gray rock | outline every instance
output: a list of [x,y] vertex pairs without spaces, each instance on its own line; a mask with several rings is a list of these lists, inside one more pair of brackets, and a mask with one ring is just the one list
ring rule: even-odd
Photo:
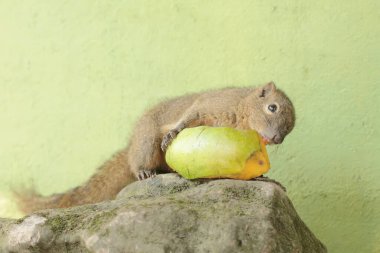
[[181,253],[196,252],[273,252],[277,253],[300,252],[311,253],[327,252],[325,246],[316,238],[299,217],[284,191],[276,184],[268,182],[229,180],[203,180],[191,181],[181,178],[175,174],[167,174],[131,184],[122,191],[114,201],[59,210],[45,210],[19,220],[8,220],[0,219],[0,242],[2,246],[2,252],[110,252],[147,252],[162,253],[177,252]]

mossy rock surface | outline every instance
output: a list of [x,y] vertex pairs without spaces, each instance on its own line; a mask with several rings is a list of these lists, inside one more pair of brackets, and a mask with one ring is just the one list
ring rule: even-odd
[[285,192],[276,184],[270,182],[231,180],[187,180],[175,174],[165,174],[131,184],[120,193],[117,200],[67,209],[42,211],[19,220],[0,220],[0,252],[116,252],[178,252],[182,253],[199,252],[298,252],[313,253],[326,252],[326,248],[320,242],[300,219]]

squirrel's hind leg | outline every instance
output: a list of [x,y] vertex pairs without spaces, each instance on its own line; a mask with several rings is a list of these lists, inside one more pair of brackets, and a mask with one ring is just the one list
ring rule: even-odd
[[145,118],[140,121],[136,127],[135,131],[132,136],[128,156],[128,158],[131,170],[137,179],[141,180],[152,177],[156,175],[156,169],[165,165],[164,160],[163,153],[160,148],[161,138],[160,128],[151,118]]

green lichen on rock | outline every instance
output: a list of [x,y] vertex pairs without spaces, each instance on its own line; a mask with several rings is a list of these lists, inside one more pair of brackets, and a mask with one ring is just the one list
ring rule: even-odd
[[90,232],[96,232],[101,226],[109,221],[114,217],[116,216],[117,212],[117,210],[109,210],[111,211],[106,211],[98,213],[93,216],[89,222],[87,227]]
[[57,215],[55,216],[48,217],[46,224],[49,226],[54,233],[62,233],[73,230],[79,226],[83,225],[82,224],[83,217],[79,214],[74,213],[74,214]]

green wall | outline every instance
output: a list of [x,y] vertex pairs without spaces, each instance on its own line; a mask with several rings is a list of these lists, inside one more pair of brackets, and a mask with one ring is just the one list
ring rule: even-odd
[[126,143],[133,124],[144,109],[165,98],[193,91],[235,85],[257,85],[273,79],[293,99],[298,118],[296,129],[281,146],[269,148],[272,165],[270,176],[282,182],[288,189],[288,193],[299,213],[307,224],[332,252],[352,253],[365,252],[380,252],[380,161],[379,157],[380,47],[380,2],[376,0],[295,1],[209,0],[177,1],[173,0],[115,1],[70,0],[64,1],[21,1],[1,0],[0,6],[0,216],[18,216],[9,194],[9,186],[34,183],[38,190],[45,194],[66,190],[79,184],[89,177],[100,164]]

